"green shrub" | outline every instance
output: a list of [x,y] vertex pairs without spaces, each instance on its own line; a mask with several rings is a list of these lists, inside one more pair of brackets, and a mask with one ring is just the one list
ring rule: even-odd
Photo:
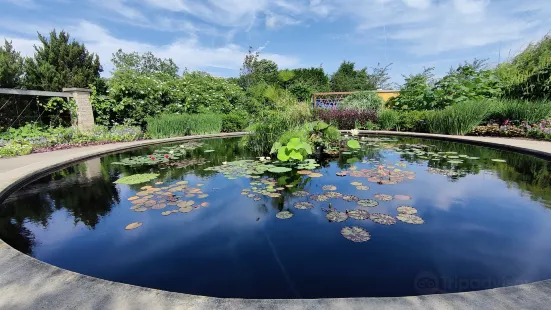
[[384,105],[384,100],[374,91],[360,91],[349,95],[343,100],[338,105],[339,109],[355,109],[363,111],[368,110],[374,110],[379,111]]
[[481,101],[470,101],[462,102],[442,110],[436,111],[429,116],[428,121],[428,128],[431,133],[461,135],[469,133],[477,126],[481,124],[483,120],[487,118],[492,108],[492,102],[488,100]]
[[551,116],[551,102],[533,102],[518,100],[497,100],[492,103],[492,108],[487,118],[488,120],[500,122],[500,124],[506,121],[525,121],[530,124],[536,123],[541,120],[546,119]]
[[153,138],[164,138],[189,135],[205,134],[220,133],[222,128],[222,116],[217,114],[166,114],[153,118],[147,119],[147,135]]
[[245,146],[259,155],[267,155],[275,142],[280,138],[281,134],[290,129],[297,126],[297,125],[294,121],[289,119],[284,113],[275,111],[263,111],[259,116],[254,123],[246,129],[252,134],[243,138],[242,142]]
[[396,126],[397,130],[403,131],[418,132],[428,132],[427,121],[430,116],[435,111],[408,111],[399,113],[399,120]]
[[0,157],[8,157],[15,156],[26,155],[31,153],[33,148],[32,147],[29,143],[23,140],[21,141],[11,141],[7,142],[4,146],[0,147]]
[[377,118],[378,116],[378,123],[379,127],[383,130],[391,130],[396,129],[400,119],[400,113],[397,111],[386,109],[379,112]]
[[245,129],[248,125],[248,119],[249,117],[247,113],[243,112],[233,112],[223,116],[222,125],[222,132],[239,132]]

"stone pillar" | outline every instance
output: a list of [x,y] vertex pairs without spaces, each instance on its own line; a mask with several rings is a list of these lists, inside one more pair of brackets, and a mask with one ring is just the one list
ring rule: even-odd
[[77,126],[79,130],[85,131],[91,129],[95,125],[92,107],[90,99],[91,90],[82,88],[64,88],[62,92],[67,92],[72,94],[72,98],[75,100],[77,108],[76,114],[77,118]]

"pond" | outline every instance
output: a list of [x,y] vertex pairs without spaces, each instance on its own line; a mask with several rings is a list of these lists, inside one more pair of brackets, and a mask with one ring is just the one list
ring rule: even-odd
[[52,265],[98,278],[169,291],[220,297],[263,298],[308,298],[402,296],[470,291],[527,283],[551,278],[551,208],[551,168],[548,161],[523,154],[465,144],[411,138],[375,137],[361,137],[361,149],[355,152],[343,151],[338,157],[321,160],[319,168],[309,163],[298,169],[274,169],[273,162],[263,161],[241,146],[241,138],[206,140],[146,148],[86,161],[43,177],[20,189],[3,202],[0,211],[0,238],[16,249]]

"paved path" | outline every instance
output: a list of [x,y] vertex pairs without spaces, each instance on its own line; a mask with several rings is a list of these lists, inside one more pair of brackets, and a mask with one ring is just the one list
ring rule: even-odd
[[[149,310],[164,309],[308,309],[500,309],[551,309],[551,280],[516,286],[475,292],[412,297],[291,300],[261,300],[223,299],[168,292],[107,281],[82,275],[55,267],[32,258],[15,250],[0,240],[0,309],[145,309]],[[27,178],[38,172],[43,172],[52,167],[61,167],[70,161],[81,160],[107,153],[119,151],[138,146],[192,139],[196,137],[134,142],[87,147],[25,156],[7,159],[0,159],[0,193],[10,189],[12,182],[20,183],[21,178]],[[436,138],[442,138],[480,143],[487,143],[515,149],[520,149],[551,158],[551,143],[535,141],[510,139],[469,137],[430,136]],[[213,137],[242,135],[243,133],[205,136],[200,137]],[[427,136],[420,134],[406,134],[408,135]],[[386,132],[374,132],[380,134]]]

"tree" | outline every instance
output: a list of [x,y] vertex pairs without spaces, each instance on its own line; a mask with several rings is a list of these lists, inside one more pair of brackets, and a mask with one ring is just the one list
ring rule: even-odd
[[12,42],[5,41],[4,46],[0,46],[0,87],[5,88],[19,88],[21,85],[21,79],[23,75],[23,59],[18,51],[17,53],[13,48]]
[[366,67],[359,70],[355,70],[355,64],[351,62],[344,61],[340,66],[338,70],[332,75],[331,80],[331,87],[332,91],[339,92],[345,92],[367,90],[373,90],[377,88],[370,79]]
[[278,83],[279,76],[278,67],[276,63],[270,60],[264,59],[259,59],[260,55],[258,51],[253,51],[251,46],[245,58],[240,73],[240,86],[245,89],[248,89],[253,86],[263,82],[273,86]]
[[157,58],[151,52],[147,52],[140,55],[138,52],[124,53],[122,49],[120,49],[115,53],[113,54],[112,61],[115,67],[115,71],[120,70],[134,70],[140,73],[160,73],[175,77],[178,75],[178,67],[171,58],[165,59]]
[[377,67],[373,68],[372,73],[368,73],[368,79],[370,84],[374,85],[376,89],[388,89],[393,88],[393,84],[390,81],[391,79],[389,75],[390,68],[392,64],[392,63],[385,66],[386,67],[382,67],[378,63]]
[[103,71],[98,56],[88,51],[85,45],[74,40],[70,40],[70,35],[62,30],[58,35],[54,29],[50,34],[49,39],[39,33],[38,34],[41,45],[35,46],[35,52],[34,57],[25,59],[25,84],[27,88],[32,89],[55,91],[61,91],[62,88],[71,87],[88,88],[90,84],[94,84],[99,77],[101,72]]

